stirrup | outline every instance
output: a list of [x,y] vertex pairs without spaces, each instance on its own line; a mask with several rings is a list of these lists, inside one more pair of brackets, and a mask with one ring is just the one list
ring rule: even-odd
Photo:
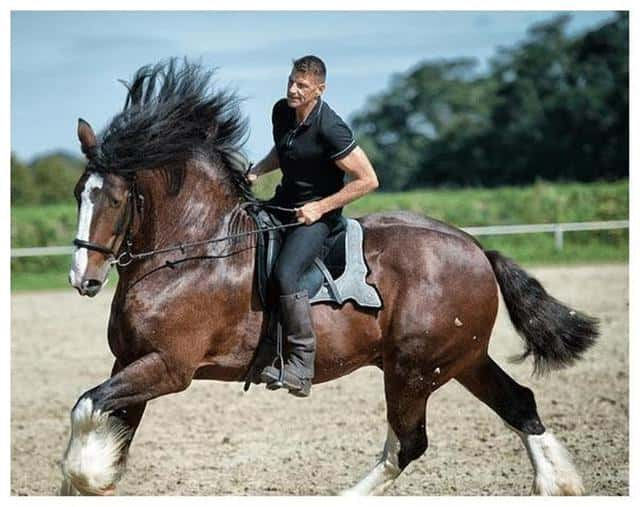
[[[251,380],[247,380],[248,385],[251,381],[257,384],[265,382],[267,389],[273,390],[285,387],[284,382],[284,363],[282,333],[282,328],[280,322],[277,322],[276,329],[276,356],[272,359],[271,364],[263,365],[261,371],[253,365],[251,370],[252,374]],[[269,376],[265,375],[265,371],[268,371],[271,370]],[[273,370],[278,371],[277,375]],[[245,392],[247,389],[245,383]],[[279,366],[275,365],[279,362]]]
[[[282,332],[281,325],[278,321],[276,329],[276,354],[273,358],[270,364],[260,361],[260,355],[255,357],[245,377],[244,392],[248,391],[251,384],[259,384],[263,382],[262,375],[263,371],[270,366],[276,367],[276,362],[280,362],[280,369],[284,364],[283,350],[282,343]],[[258,347],[263,346],[260,343]]]
[[305,397],[309,396],[312,384],[311,379],[305,378],[299,378],[286,370],[278,369],[274,366],[270,366],[265,368],[261,374],[261,380],[266,383],[266,388],[270,390],[276,390],[282,388],[286,388],[289,392],[291,394],[298,397]]

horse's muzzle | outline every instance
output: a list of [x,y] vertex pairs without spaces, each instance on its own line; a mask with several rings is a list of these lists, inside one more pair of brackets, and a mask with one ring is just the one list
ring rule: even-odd
[[93,297],[99,292],[103,285],[101,281],[94,279],[81,280],[80,283],[76,283],[75,282],[70,275],[69,280],[70,284],[77,290],[80,295],[86,296]]

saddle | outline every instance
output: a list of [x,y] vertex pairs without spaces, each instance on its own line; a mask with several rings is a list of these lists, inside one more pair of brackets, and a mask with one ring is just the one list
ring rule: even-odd
[[[300,290],[307,290],[311,304],[322,302],[331,302],[341,305],[349,299],[360,307],[378,309],[382,307],[382,300],[376,287],[366,282],[366,277],[369,272],[363,253],[363,230],[358,220],[341,217],[339,221],[327,237],[319,255],[303,275],[300,281]],[[272,289],[270,281],[274,266],[284,240],[284,230],[270,230],[258,234],[256,253],[257,283],[259,295],[264,308],[269,309],[271,300],[270,293]],[[279,220],[267,211],[263,209],[248,208],[247,210],[259,229],[274,227],[282,224]]]
[[[365,281],[369,271],[363,253],[363,229],[358,221],[341,217],[339,222],[330,233],[322,247],[320,254],[303,275],[300,282],[301,290],[306,289],[311,303],[330,302],[341,305],[349,299],[360,307],[378,309],[382,307],[382,300],[375,286],[370,285]],[[245,376],[244,391],[248,390],[251,383],[260,383],[254,376],[264,365],[263,360],[280,361],[280,371],[283,371],[283,334],[279,313],[278,297],[270,280],[284,237],[284,231],[281,229],[262,232],[257,235],[256,256],[256,274],[255,278],[260,299],[267,316],[268,327],[266,335],[262,336],[249,368]],[[257,229],[272,228],[282,224],[278,219],[264,209],[250,206],[245,209],[255,222]]]

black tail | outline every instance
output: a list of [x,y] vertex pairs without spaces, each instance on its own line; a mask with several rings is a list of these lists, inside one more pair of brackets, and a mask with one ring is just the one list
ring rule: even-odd
[[532,354],[534,358],[534,373],[543,373],[551,369],[566,367],[574,363],[588,348],[594,344],[598,336],[598,320],[571,309],[549,295],[538,281],[530,276],[512,260],[504,257],[498,251],[486,251],[485,253],[491,263],[497,279],[512,322],[517,331],[524,340],[526,345],[525,353],[517,359],[523,360]]

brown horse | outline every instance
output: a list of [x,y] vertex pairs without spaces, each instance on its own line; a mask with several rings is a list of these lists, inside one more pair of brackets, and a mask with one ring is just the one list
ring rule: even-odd
[[[129,86],[124,110],[113,119],[98,140],[88,123],[79,121],[78,134],[89,163],[75,190],[80,215],[70,282],[83,295],[93,296],[100,290],[111,264],[118,264],[119,281],[112,304],[107,337],[115,359],[111,378],[80,396],[71,413],[71,437],[62,462],[63,494],[112,494],[123,473],[131,442],[148,400],[187,389],[193,379],[243,381],[267,324],[255,286],[254,226],[242,203],[255,200],[238,164],[238,150],[245,131],[234,96],[210,89],[210,74],[187,62],[180,66],[171,62],[139,69]],[[314,384],[336,379],[368,364],[383,369],[388,427],[383,455],[368,474],[347,493],[381,494],[411,461],[420,457],[427,448],[425,411],[428,397],[454,377],[496,412],[524,441],[535,472],[534,491],[541,494],[582,494],[582,483],[564,448],[541,423],[531,390],[516,383],[488,355],[488,344],[496,316],[499,285],[512,319],[538,369],[570,365],[597,339],[596,321],[559,303],[517,265],[496,252],[485,252],[474,238],[446,224],[404,212],[363,216],[365,257],[371,270],[368,281],[376,286],[385,301],[381,310],[363,310],[352,305],[314,304],[312,318],[318,339]],[[209,238],[224,238],[234,234],[234,240],[203,243]]]

